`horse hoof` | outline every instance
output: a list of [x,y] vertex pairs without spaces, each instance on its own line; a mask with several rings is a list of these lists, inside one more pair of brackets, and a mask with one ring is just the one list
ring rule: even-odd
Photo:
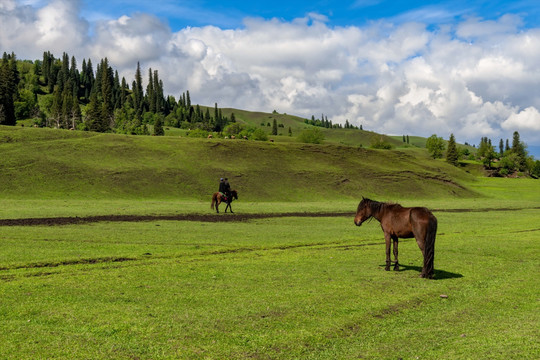
[[399,269],[399,266],[395,266],[393,270],[395,271],[399,271],[400,267]]

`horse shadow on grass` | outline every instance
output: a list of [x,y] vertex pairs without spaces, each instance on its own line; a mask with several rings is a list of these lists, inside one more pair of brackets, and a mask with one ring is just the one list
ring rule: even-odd
[[[443,270],[439,270],[435,269],[434,272],[433,280],[442,280],[456,278],[462,278],[463,276],[462,274],[450,272]],[[400,263],[399,265],[400,269],[399,268],[398,272],[409,271],[415,271],[419,273],[419,275],[422,271],[422,267],[420,266],[406,265]],[[379,265],[384,268],[386,266],[384,265]]]

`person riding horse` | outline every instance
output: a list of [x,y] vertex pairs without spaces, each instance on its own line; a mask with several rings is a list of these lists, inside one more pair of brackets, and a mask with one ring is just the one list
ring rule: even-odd
[[221,178],[220,181],[219,188],[219,192],[225,195],[226,199],[225,200],[226,202],[230,202],[231,198],[231,188],[227,178]]

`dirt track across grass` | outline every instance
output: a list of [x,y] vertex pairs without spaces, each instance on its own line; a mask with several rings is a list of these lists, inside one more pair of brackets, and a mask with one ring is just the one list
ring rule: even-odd
[[[260,219],[287,217],[354,217],[355,212],[289,212],[287,213],[231,214],[192,214],[170,215],[106,215],[82,217],[60,217],[38,218],[0,219],[0,226],[56,226],[103,222],[139,222],[162,221],[185,221],[208,222],[239,222]],[[432,212],[474,212],[497,211],[514,211],[525,210],[518,208],[484,208],[480,209],[433,209]],[[540,209],[540,207],[535,207],[534,209]]]
[[185,221],[208,222],[238,222],[259,219],[282,217],[353,217],[355,213],[314,212],[292,212],[288,213],[272,213],[250,214],[196,214],[174,215],[109,215],[82,217],[62,217],[40,218],[1,219],[0,220],[0,226],[51,226],[79,224],[101,222],[132,222],[155,221]]

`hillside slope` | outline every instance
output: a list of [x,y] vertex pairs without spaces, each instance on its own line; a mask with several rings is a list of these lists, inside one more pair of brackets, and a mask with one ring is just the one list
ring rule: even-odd
[[48,129],[0,127],[0,198],[104,198],[207,199],[217,188],[219,177],[228,177],[233,187],[238,189],[243,200],[251,201],[296,201],[357,198],[362,195],[388,198],[397,195],[402,198],[410,197],[475,196],[464,184],[474,179],[469,175],[441,161],[433,161],[426,156],[425,152],[417,149],[408,149],[387,151],[333,144],[315,145],[280,142],[275,143],[238,140],[196,139],[181,137],[163,137],[133,136]]
[[[278,130],[278,134],[284,136],[276,136],[272,137],[277,141],[294,142],[297,136],[305,129],[310,129],[317,128],[322,131],[325,137],[325,143],[333,143],[346,145],[370,147],[376,141],[383,141],[391,145],[395,148],[400,147],[407,147],[402,141],[389,136],[379,134],[369,131],[354,129],[343,129],[317,127],[304,123],[305,119],[297,116],[286,114],[257,112],[228,108],[223,110],[223,115],[230,118],[233,113],[238,122],[255,127],[260,128],[270,135],[272,128],[273,121],[282,126]],[[288,129],[291,128],[292,136],[288,137]]]

